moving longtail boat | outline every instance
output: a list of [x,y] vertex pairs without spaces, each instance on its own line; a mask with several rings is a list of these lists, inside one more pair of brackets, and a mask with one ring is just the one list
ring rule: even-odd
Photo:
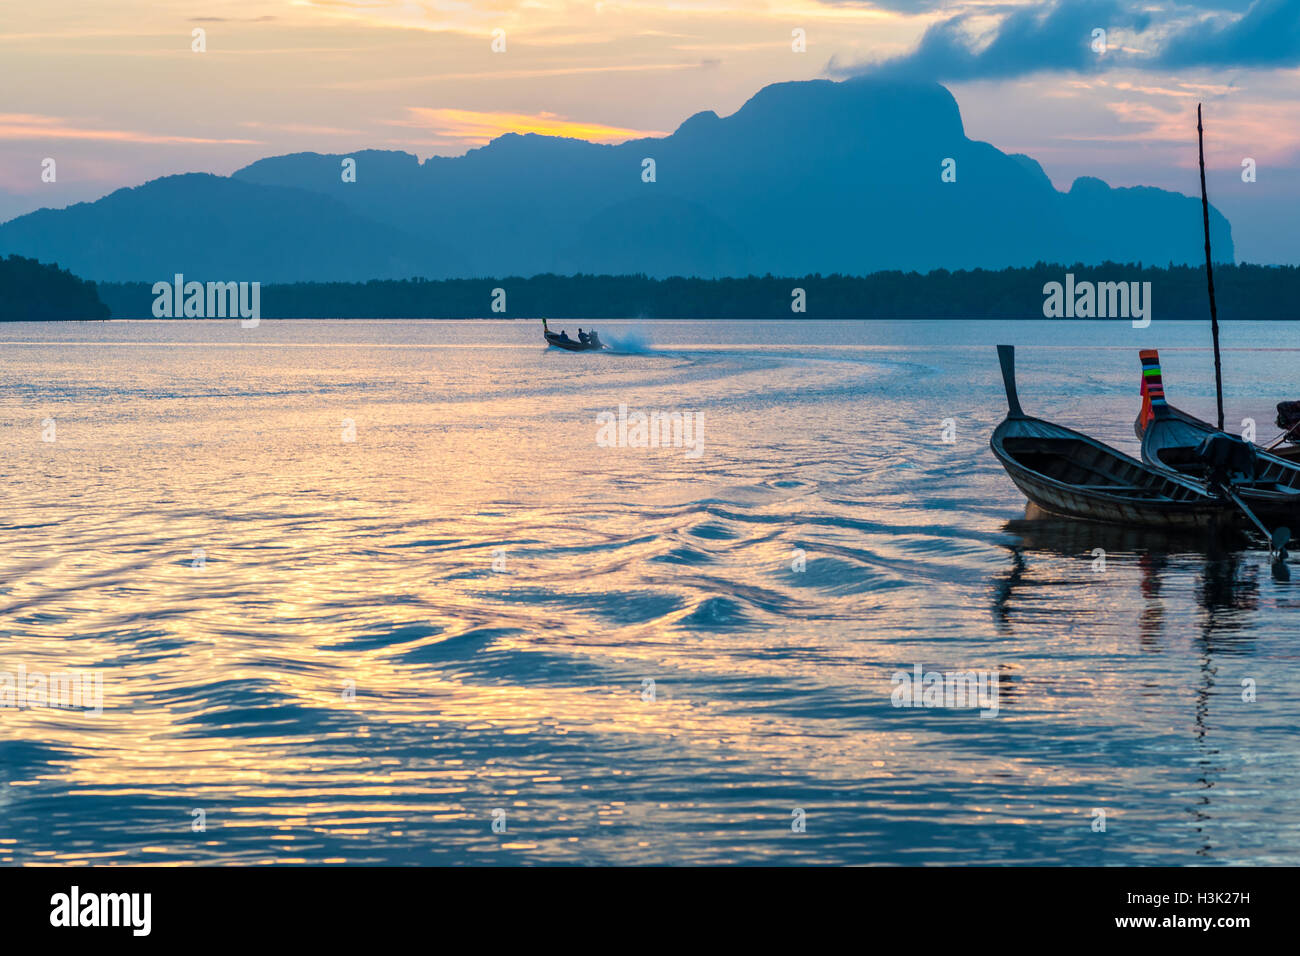
[[1031,502],[1046,512],[1076,519],[1146,527],[1221,530],[1226,531],[1238,526],[1238,511],[1230,500],[1210,494],[1204,486],[1178,475],[1152,467],[1090,437],[1060,425],[1025,415],[1018,400],[1012,345],[997,346],[1009,409],[1006,419],[997,427],[990,440],[991,449],[1015,484]]
[[572,339],[565,333],[552,333],[547,326],[547,320],[543,317],[544,338],[548,345],[571,351],[582,351],[599,350],[607,348],[605,344],[600,342],[596,332],[592,331],[586,341]]
[[1157,350],[1142,350],[1142,407],[1134,426],[1140,441],[1143,462],[1203,484],[1228,484],[1254,514],[1267,524],[1292,524],[1300,520],[1300,464],[1283,459],[1174,408],[1167,403]]

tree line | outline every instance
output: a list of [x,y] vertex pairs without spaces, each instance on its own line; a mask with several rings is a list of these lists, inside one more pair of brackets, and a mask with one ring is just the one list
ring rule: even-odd
[[103,320],[109,318],[110,310],[97,293],[95,284],[81,279],[54,264],[43,264],[36,260],[13,255],[0,258],[0,321],[44,321]]
[[[1155,266],[1106,262],[1099,265],[1045,264],[1000,270],[936,270],[926,273],[889,271],[860,276],[814,274],[800,277],[751,276],[743,278],[651,278],[644,275],[541,275],[492,279],[422,279],[266,284],[261,289],[262,318],[532,318],[543,316],[577,320],[620,318],[671,319],[1044,319],[1045,285],[1063,282],[1068,272],[1081,282],[1151,282],[1152,315],[1158,320],[1207,318],[1208,306],[1204,268],[1191,266]],[[57,269],[11,256],[6,264],[11,276],[0,275],[0,315],[35,318],[103,318],[100,298],[117,318],[153,318],[152,283],[98,283],[98,300],[93,297],[94,288]],[[1300,266],[1221,265],[1215,267],[1216,300],[1221,319],[1300,319]],[[192,277],[228,280],[241,277]]]

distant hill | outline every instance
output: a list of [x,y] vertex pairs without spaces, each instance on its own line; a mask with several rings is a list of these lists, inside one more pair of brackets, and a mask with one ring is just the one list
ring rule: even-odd
[[42,321],[105,320],[110,317],[109,308],[99,298],[95,285],[53,265],[43,264],[35,260],[12,255],[0,260],[0,321]]
[[[653,277],[829,274],[863,275],[883,270],[998,269],[1043,261],[1196,263],[1203,255],[1199,199],[1153,188],[1114,188],[1086,176],[1059,193],[1035,160],[966,138],[957,102],[944,86],[862,79],[781,83],[765,87],[729,118],[705,111],[688,119],[670,136],[608,146],[554,137],[508,134],[461,157],[426,160],[392,150],[355,152],[356,182],[342,182],[341,157],[302,153],[260,160],[226,178],[197,174],[168,177],[63,210],[41,210],[0,226],[0,250],[57,260],[93,279],[153,281],[180,272],[198,279],[275,281],[635,272]],[[1229,223],[1212,209],[1213,250],[1226,263],[1235,258]],[[656,182],[641,181],[645,158],[654,159]],[[955,183],[940,178],[945,159],[955,160]]]

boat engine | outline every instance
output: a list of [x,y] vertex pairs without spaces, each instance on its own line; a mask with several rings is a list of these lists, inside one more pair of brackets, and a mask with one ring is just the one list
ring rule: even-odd
[[1285,401],[1277,403],[1277,412],[1276,425],[1284,429],[1288,436],[1290,441],[1300,443],[1300,401]]
[[1204,439],[1196,449],[1196,456],[1207,466],[1207,477],[1212,484],[1228,487],[1243,482],[1251,481],[1256,477],[1258,464],[1255,447],[1240,438],[1220,432],[1211,435]]

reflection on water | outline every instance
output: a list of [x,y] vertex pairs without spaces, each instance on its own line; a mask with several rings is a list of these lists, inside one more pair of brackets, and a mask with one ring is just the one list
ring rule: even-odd
[[[1231,768],[1222,748],[1240,748],[1241,743],[1227,735],[1214,710],[1228,711],[1256,700],[1244,686],[1254,687],[1258,677],[1245,677],[1237,684],[1218,687],[1223,658],[1237,656],[1254,657],[1255,631],[1253,617],[1260,607],[1260,562],[1239,550],[1184,535],[1066,521],[1040,512],[1028,504],[1026,519],[1010,521],[1005,528],[1016,540],[1006,547],[1011,554],[1011,570],[1000,578],[995,589],[994,616],[1005,633],[1018,600],[1018,589],[1042,586],[1043,581],[1028,581],[1026,553],[1039,552],[1087,564],[1092,571],[1105,574],[1108,560],[1130,561],[1140,574],[1139,589],[1141,600],[1137,637],[1142,651],[1159,654],[1166,651],[1168,624],[1163,585],[1166,574],[1177,581],[1191,571],[1192,594],[1200,614],[1191,650],[1198,672],[1191,681],[1192,698],[1189,703],[1195,777],[1186,812],[1194,824],[1196,856],[1212,861],[1223,856],[1221,817],[1230,817],[1235,807],[1230,796],[1219,802],[1214,792]],[[1258,674],[1258,669],[1233,667],[1236,672]]]
[[[1031,516],[985,445],[1003,409],[989,325],[651,323],[623,329],[656,345],[633,356],[548,354],[523,323],[264,323],[254,339],[236,326],[179,322],[8,328],[0,372],[0,464],[7,494],[0,520],[0,672],[93,669],[104,677],[104,714],[36,707],[0,710],[0,862],[670,863],[675,862],[1063,863],[1300,862],[1291,797],[1297,785],[1297,591],[1270,575],[1266,554]],[[1130,449],[1137,360],[1124,333],[1068,326],[1069,344],[1023,322],[1025,407]],[[913,668],[996,672],[1000,713],[892,707],[890,674]],[[596,414],[620,407],[702,413],[705,451],[597,447]],[[1176,351],[1181,403],[1197,412],[1207,357]],[[1285,355],[1228,352],[1227,365],[1279,381]],[[1233,326],[1237,344],[1270,345],[1277,328]],[[1258,417],[1270,396],[1232,395],[1235,409]],[[1194,329],[1173,328],[1159,346],[1195,341]],[[940,441],[943,419],[956,421],[956,444]],[[793,810],[806,810],[807,833],[791,832]],[[1091,829],[1095,808],[1107,810],[1106,833]]]

